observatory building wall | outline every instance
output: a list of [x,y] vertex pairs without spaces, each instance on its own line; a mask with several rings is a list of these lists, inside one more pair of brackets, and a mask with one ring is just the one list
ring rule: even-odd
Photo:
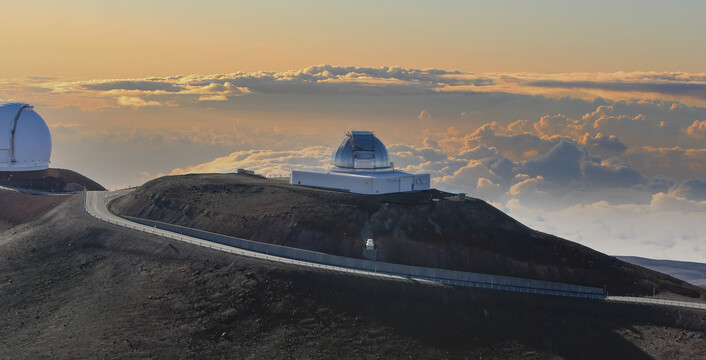
[[371,179],[367,179],[363,177],[358,177],[346,176],[342,174],[324,173],[300,171],[292,171],[291,176],[291,184],[336,190],[367,194],[372,194],[374,193]]
[[291,184],[350,192],[362,194],[382,194],[423,190],[430,190],[430,174],[425,174],[417,175],[394,171],[376,173],[372,172],[364,173],[347,173],[329,172],[325,173],[321,172],[292,171],[291,178]]
[[338,149],[333,153],[331,162],[332,168],[328,171],[317,172],[301,171],[292,171],[290,181],[291,185],[305,186],[344,191],[362,194],[382,194],[426,190],[430,190],[430,174],[411,174],[394,170],[394,164],[390,161],[389,152],[381,140],[376,137],[372,131],[352,131],[346,133],[346,136]]

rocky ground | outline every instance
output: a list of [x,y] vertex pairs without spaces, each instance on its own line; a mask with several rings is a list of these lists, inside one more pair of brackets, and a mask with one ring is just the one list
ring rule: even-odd
[[514,358],[530,359],[551,358],[576,359],[620,358],[629,359],[694,359],[706,357],[706,312],[658,306],[640,306],[456,288],[403,281],[388,281],[312,270],[244,258],[132,231],[97,221],[84,212],[80,195],[60,204],[40,218],[0,232],[0,356],[8,358],[298,358],[390,358],[419,359],[436,358],[473,359]]
[[352,257],[361,258],[365,238],[374,238],[380,261],[528,278],[577,284],[603,288],[614,294],[652,294],[654,290],[663,296],[706,299],[706,290],[660,273],[627,263],[567,240],[531,230],[483,201],[476,199],[460,199],[454,195],[435,190],[410,193],[371,196],[305,188],[255,176],[232,174],[203,174],[165,177],[148,182],[129,195],[111,203],[111,210],[116,213],[162,221],[248,239]]
[[26,194],[14,191],[0,190],[0,231],[4,230],[19,224],[32,221],[40,217],[50,210],[70,198],[66,196],[45,196]]

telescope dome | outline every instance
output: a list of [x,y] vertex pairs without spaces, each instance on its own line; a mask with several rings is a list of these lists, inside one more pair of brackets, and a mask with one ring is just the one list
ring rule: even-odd
[[334,170],[343,171],[349,171],[364,170],[368,171],[375,170],[390,170],[391,168],[388,151],[384,144],[370,131],[352,131],[345,134],[346,136],[336,152],[333,153],[331,164],[335,166]]
[[32,106],[24,103],[8,103],[0,106],[0,171],[28,171],[43,170],[48,168],[52,148],[51,135],[48,127],[44,120],[34,111]]

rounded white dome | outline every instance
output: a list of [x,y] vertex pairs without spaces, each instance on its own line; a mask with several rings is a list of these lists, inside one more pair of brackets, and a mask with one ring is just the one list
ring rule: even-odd
[[370,131],[353,131],[346,133],[347,137],[343,141],[336,152],[333,153],[331,164],[334,165],[337,171],[350,171],[363,170],[367,171],[374,170],[390,170],[391,168],[388,151],[384,144]]
[[48,169],[52,147],[51,136],[48,126],[40,116],[33,110],[32,106],[22,103],[8,103],[0,106],[0,171],[30,171]]

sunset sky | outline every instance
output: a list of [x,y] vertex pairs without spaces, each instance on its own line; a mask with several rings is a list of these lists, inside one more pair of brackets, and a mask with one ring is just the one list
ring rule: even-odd
[[194,172],[228,172],[243,166],[267,175],[286,174],[293,169],[317,169],[325,165],[347,129],[372,130],[387,144],[396,167],[413,172],[430,172],[436,188],[482,198],[528,225],[611,254],[704,262],[706,258],[706,68],[706,3],[699,1],[340,1],[206,1],[0,1],[0,47],[0,102],[17,101],[32,103],[51,128],[54,145],[51,166],[76,170],[111,188],[139,184],[160,175]]

